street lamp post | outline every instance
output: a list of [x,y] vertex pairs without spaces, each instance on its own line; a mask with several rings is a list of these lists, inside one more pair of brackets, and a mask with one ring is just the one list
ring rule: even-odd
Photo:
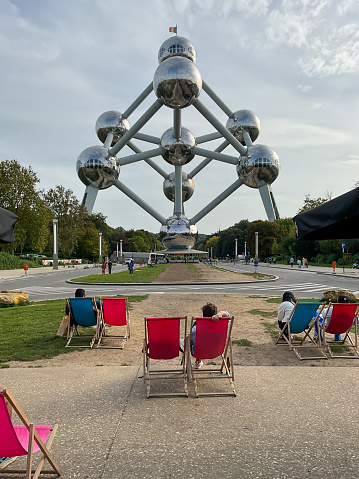
[[58,269],[58,219],[53,219],[53,269],[59,270]]
[[238,256],[238,239],[235,239],[235,260],[237,260]]
[[119,244],[120,243],[116,242],[116,262],[119,263],[119,249],[118,251]]
[[102,264],[102,234],[100,231],[99,236],[99,264]]
[[123,264],[123,241],[121,238],[120,243],[120,250],[121,264]]
[[255,232],[255,258],[258,262],[258,232]]

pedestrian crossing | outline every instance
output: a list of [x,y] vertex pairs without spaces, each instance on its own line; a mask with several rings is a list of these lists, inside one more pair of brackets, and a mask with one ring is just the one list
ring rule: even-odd
[[[295,296],[304,298],[315,297],[320,298],[326,289],[340,289],[343,287],[320,283],[304,282],[297,283],[283,282],[248,282],[250,283],[224,284],[203,284],[159,285],[132,285],[128,286],[122,285],[104,285],[85,285],[86,293],[89,296],[113,295],[124,294],[122,295],[150,294],[244,294],[249,295],[254,294],[270,296],[282,296],[284,291],[292,291]],[[75,289],[81,286],[76,284],[67,285],[55,287],[47,286],[27,286],[23,288],[17,288],[13,290],[22,290],[28,293],[31,301],[36,301],[50,299],[64,298],[74,295]],[[351,290],[354,294],[359,294],[359,290],[355,291]]]

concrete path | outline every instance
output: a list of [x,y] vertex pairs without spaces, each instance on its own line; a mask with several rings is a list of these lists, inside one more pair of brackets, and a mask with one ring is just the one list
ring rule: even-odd
[[[358,440],[359,409],[357,405],[359,390],[356,368],[284,367],[235,367],[237,398],[195,398],[190,386],[191,398],[146,398],[141,369],[115,366],[29,369],[13,368],[0,370],[0,386],[9,388],[31,420],[41,424],[58,422],[59,429],[51,449],[62,470],[64,479],[73,478],[119,479],[124,478],[247,478],[341,478],[356,477],[359,467]],[[222,380],[220,387],[226,389],[227,384]]]

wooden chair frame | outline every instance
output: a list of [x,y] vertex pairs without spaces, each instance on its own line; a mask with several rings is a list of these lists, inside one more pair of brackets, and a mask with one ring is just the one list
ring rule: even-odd
[[[328,359],[328,358],[321,348],[322,347],[321,334],[318,334],[318,340],[315,340],[312,335],[312,331],[316,323],[318,326],[318,331],[320,328],[318,322],[321,313],[325,305],[324,303],[315,303],[297,302],[292,311],[290,316],[284,326],[281,330],[275,344],[278,345],[288,345],[290,350],[294,352],[300,360],[305,360]],[[303,356],[299,350],[302,349],[307,349],[311,347],[315,347],[315,351],[320,353],[320,356]],[[307,317],[296,320],[299,310],[304,308],[308,310]],[[292,339],[292,334],[298,334],[300,333],[304,333],[303,339],[297,341]],[[314,315],[318,310],[318,315],[314,319]],[[282,338],[285,342],[283,343],[279,342]],[[305,342],[310,341],[310,346]]]
[[[130,337],[130,321],[128,303],[128,298],[106,298],[100,297],[100,320],[98,323],[98,333],[97,331],[98,340],[96,348],[111,349],[122,349],[127,341]],[[112,321],[112,319],[108,314],[107,318],[105,317],[104,304],[107,301],[122,303],[125,302],[125,324],[117,325],[116,321]],[[112,335],[107,333],[107,326],[111,326],[126,327],[126,332],[122,335]],[[114,346],[100,345],[101,340],[108,338],[119,340],[121,342],[120,346]]]
[[[223,348],[219,355],[212,357],[210,350],[208,355],[204,354],[200,359],[215,359],[215,357],[221,357],[221,365],[219,368],[215,367],[215,368],[206,366],[199,369],[194,369],[192,365],[191,356],[191,350],[190,346],[192,337],[192,331],[195,320],[197,325],[199,321],[211,321],[211,325],[215,326],[218,322],[213,321],[212,318],[192,317],[190,330],[190,334],[187,338],[187,373],[189,378],[192,378],[194,385],[196,397],[205,396],[236,396],[236,392],[234,386],[234,370],[231,333],[233,326],[234,316],[224,317],[219,319],[219,321],[226,321],[228,325]],[[197,380],[201,380],[204,379],[227,379],[233,392],[200,392],[199,389]],[[196,330],[196,344],[193,357],[194,355],[195,357],[197,345],[201,342],[201,337]]]
[[[160,317],[152,318],[144,317],[145,335],[143,346],[143,376],[147,391],[147,398],[153,397],[188,396],[187,376],[186,365],[186,343],[185,339],[187,332],[187,316],[179,316],[175,317]],[[163,325],[167,322],[172,323],[175,321],[179,321],[178,338],[171,338],[171,342],[174,348],[176,347],[173,343],[174,341],[177,345],[178,354],[167,357],[165,353],[162,358],[151,358],[151,339],[149,332],[148,323],[154,321],[163,321]],[[173,393],[169,392],[163,393],[151,393],[151,381],[156,380],[178,380],[183,379],[184,392],[179,392]],[[164,361],[168,359],[174,359],[180,356],[180,339],[184,340],[184,349],[182,357],[182,364],[181,368],[173,369],[152,369],[152,362],[157,360]],[[184,324],[184,330],[183,337],[181,338],[180,330],[182,321]]]
[[[95,298],[85,297],[79,298],[66,298],[67,303],[69,312],[69,318],[67,334],[67,342],[65,347],[92,348],[95,342],[98,337],[98,332],[100,331],[101,327],[100,323],[101,319],[100,312],[97,307],[96,303]],[[74,314],[71,302],[72,300],[84,302],[88,305],[86,313],[88,317],[83,321],[80,316],[77,316]],[[95,331],[94,335],[90,335],[80,334],[78,330],[78,326],[84,327],[88,327],[95,326]],[[76,338],[81,339],[86,338],[90,338],[90,345],[70,345],[71,341]],[[94,320],[92,321],[91,313],[93,314]],[[75,331],[78,335],[74,336]]]
[[[40,474],[56,474],[57,476],[61,476],[61,472],[55,460],[49,451],[55,436],[59,424],[52,426],[51,431],[47,437],[46,444],[42,441],[37,432],[37,426],[30,422],[9,390],[4,389],[0,393],[0,400],[5,402],[5,398],[21,421],[24,426],[15,426],[13,429],[14,434],[17,438],[16,430],[15,428],[24,427],[29,431],[29,438],[27,450],[19,443],[18,447],[23,450],[23,454],[17,450],[15,455],[19,456],[20,455],[27,456],[27,464],[26,469],[16,469],[7,467],[5,470],[0,469],[0,474],[25,474],[25,479],[37,479]],[[32,468],[34,442],[36,443],[42,454],[42,456],[36,469],[34,471]],[[42,470],[46,459],[53,469],[47,470]],[[5,404],[5,407],[8,419],[7,423],[12,425],[11,419]]]
[[[359,303],[329,303],[327,309],[327,310],[322,322],[321,331],[323,338],[324,347],[331,358],[356,359],[359,359],[358,340],[358,325]],[[344,326],[344,330],[342,330],[340,322],[340,315],[337,316],[336,311],[341,310],[350,309],[350,317],[352,313],[352,321],[349,316],[346,321],[348,327]],[[355,355],[339,354],[334,354],[332,347],[337,346],[350,347],[354,351]],[[344,338],[340,341],[329,340],[327,336],[328,333],[333,334],[344,334]],[[331,307],[333,307],[331,318],[328,326],[325,329],[325,321]],[[354,324],[354,342],[350,334],[350,330]],[[348,338],[349,345],[345,343]]]

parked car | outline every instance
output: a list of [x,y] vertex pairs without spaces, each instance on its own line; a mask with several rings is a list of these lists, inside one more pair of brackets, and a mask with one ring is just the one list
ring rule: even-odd
[[129,264],[131,261],[134,262],[133,259],[134,258],[125,258],[125,264]]

